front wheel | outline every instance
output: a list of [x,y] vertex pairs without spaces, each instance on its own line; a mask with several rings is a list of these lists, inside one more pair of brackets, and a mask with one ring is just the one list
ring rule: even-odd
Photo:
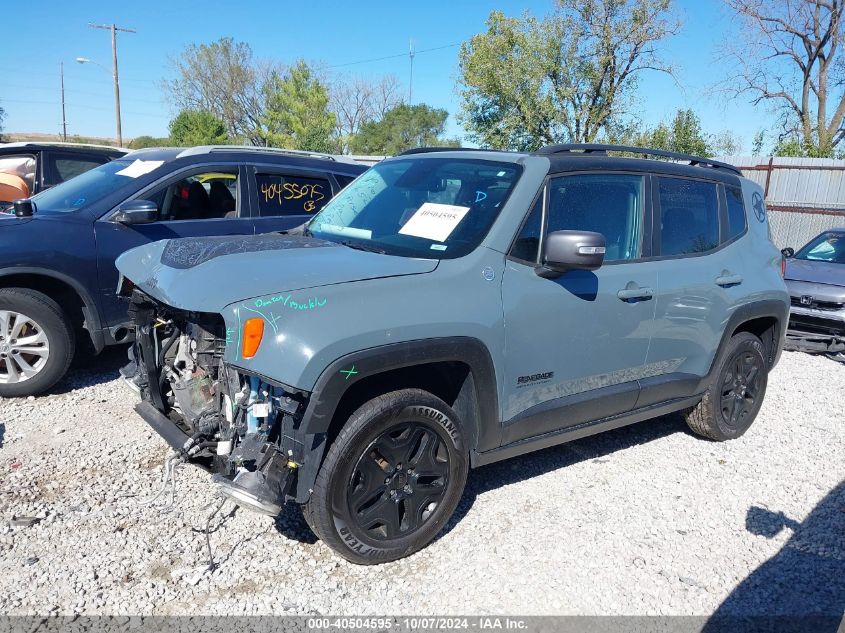
[[62,310],[57,303],[42,293],[24,288],[0,288],[0,397],[30,396],[40,393],[52,387],[68,370],[74,351],[74,332]]
[[304,509],[304,516],[317,536],[346,559],[356,564],[377,564],[405,557],[424,547],[435,537],[455,510],[463,491],[468,471],[467,447],[455,412],[443,401],[429,393],[418,389],[407,389],[378,396],[362,406],[352,415],[331,447],[317,476],[312,494]]

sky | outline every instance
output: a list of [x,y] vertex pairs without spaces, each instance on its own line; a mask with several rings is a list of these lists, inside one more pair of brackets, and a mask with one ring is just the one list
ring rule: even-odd
[[[126,140],[139,135],[166,136],[168,123],[175,114],[163,97],[159,82],[170,75],[169,61],[191,43],[207,43],[225,36],[249,43],[257,58],[272,58],[287,64],[301,57],[325,66],[338,75],[354,74],[375,79],[385,74],[396,74],[407,92],[409,83],[409,41],[417,51],[413,69],[413,103],[425,103],[449,111],[448,135],[464,135],[455,117],[461,106],[456,92],[458,44],[485,30],[484,21],[493,8],[515,16],[526,10],[541,16],[551,11],[553,0],[524,0],[520,2],[494,2],[481,0],[444,0],[331,2],[326,0],[257,2],[241,1],[148,0],[116,3],[97,0],[78,2],[35,0],[34,4],[15,2],[4,8],[4,23],[16,25],[0,54],[0,106],[6,110],[5,132],[61,132],[60,65],[63,61],[68,135],[115,136],[110,32],[89,27],[87,23],[110,24],[136,29],[136,33],[118,33],[118,53],[123,135]],[[676,68],[676,79],[651,71],[641,76],[635,112],[647,126],[668,119],[678,108],[694,108],[707,132],[732,131],[749,153],[754,133],[775,123],[772,114],[743,100],[726,99],[710,90],[727,72],[717,53],[732,20],[719,0],[675,0],[676,10],[684,24],[681,32],[660,45],[661,57]],[[85,57],[101,65],[75,63],[77,57]]]

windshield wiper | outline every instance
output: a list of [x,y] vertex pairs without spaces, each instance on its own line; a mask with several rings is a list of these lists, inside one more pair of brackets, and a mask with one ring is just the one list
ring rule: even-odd
[[358,250],[375,253],[382,254],[387,254],[387,251],[383,249],[369,244],[347,240],[342,240],[338,242],[345,246]]

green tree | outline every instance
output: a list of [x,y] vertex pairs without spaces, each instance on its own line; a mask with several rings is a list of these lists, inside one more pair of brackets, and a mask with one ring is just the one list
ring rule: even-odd
[[154,137],[147,135],[143,135],[134,138],[128,145],[128,148],[133,150],[138,149],[154,147],[165,147],[171,145],[171,141],[170,138],[164,137]]
[[702,130],[700,120],[696,114],[690,109],[677,111],[671,125],[672,151],[701,156],[708,156],[710,152],[709,143]]
[[2,133],[4,128],[3,126],[6,114],[4,109],[1,105],[0,108],[0,141],[2,141]]
[[443,138],[448,112],[443,109],[433,108],[424,104],[411,105],[401,104],[385,112],[381,120],[362,124],[359,131],[350,141],[350,151],[359,154],[394,155],[411,148],[426,146],[460,146],[459,140]]
[[724,130],[710,136],[709,149],[712,155],[721,156],[734,156],[739,154],[742,150],[742,143],[730,130]]
[[699,118],[692,109],[681,109],[676,112],[671,121],[660,123],[652,129],[641,130],[637,131],[629,137],[635,145],[706,157],[717,155],[733,155],[739,152],[741,148],[739,141],[727,130],[722,131],[715,134],[708,134],[704,132]]
[[760,129],[755,135],[752,142],[752,156],[758,156],[762,155],[763,151],[763,147],[765,142],[766,131],[764,129]]
[[521,18],[508,17],[494,10],[487,19],[487,32],[472,37],[462,45],[459,55],[460,93],[462,100],[461,120],[471,139],[484,146],[525,150],[556,142],[590,142],[625,114],[630,105],[639,75],[647,70],[672,71],[656,54],[656,44],[679,29],[678,23],[671,15],[670,0],[558,0],[555,12],[540,20],[527,13]]
[[229,138],[224,122],[212,113],[206,110],[183,110],[169,123],[170,145],[187,147],[201,145],[214,145],[225,144],[229,142]]
[[806,157],[807,155],[806,151],[798,137],[794,136],[790,136],[778,140],[773,150],[773,156],[790,157]]
[[334,136],[336,116],[329,108],[329,96],[328,87],[316,77],[308,64],[301,59],[282,75],[275,74],[268,85],[265,95],[266,107],[262,118],[263,132],[263,140],[267,145],[320,152],[337,152],[337,142]]

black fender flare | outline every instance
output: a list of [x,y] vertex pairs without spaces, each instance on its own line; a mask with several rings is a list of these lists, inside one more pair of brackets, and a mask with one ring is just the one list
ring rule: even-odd
[[298,429],[298,436],[304,440],[307,456],[300,469],[295,500],[302,502],[307,499],[326,447],[326,437],[338,406],[346,391],[360,380],[394,370],[432,363],[448,361],[459,361],[469,366],[468,381],[475,397],[474,421],[461,420],[470,451],[487,450],[498,447],[501,437],[501,426],[498,405],[498,392],[495,369],[489,350],[480,340],[470,337],[440,337],[388,344],[351,353],[337,359],[322,372],[312,392]]
[[744,323],[759,318],[774,318],[778,325],[778,329],[775,333],[771,355],[768,360],[771,369],[778,362],[783,346],[787,330],[790,310],[788,302],[772,299],[751,302],[740,306],[729,317],[723,329],[722,337],[716,353],[711,363],[707,376],[712,377],[713,372],[717,371],[719,362],[734,331]]
[[102,323],[96,303],[82,284],[72,277],[54,270],[35,267],[15,267],[0,270],[0,280],[5,277],[20,275],[31,275],[52,278],[69,286],[79,297],[82,302],[85,320],[90,324],[89,334],[96,351],[100,352],[105,346],[105,338],[102,331]]
[[464,429],[478,442],[490,431],[497,431],[499,426],[498,395],[494,365],[489,351],[480,340],[469,337],[443,337],[402,342],[370,348],[346,355],[336,360],[325,369],[318,379],[304,414],[301,427],[307,434],[327,433],[338,404],[348,389],[361,379],[397,369],[444,361],[459,361],[468,364],[478,394],[484,394],[484,398],[478,398],[479,410],[479,429]]

